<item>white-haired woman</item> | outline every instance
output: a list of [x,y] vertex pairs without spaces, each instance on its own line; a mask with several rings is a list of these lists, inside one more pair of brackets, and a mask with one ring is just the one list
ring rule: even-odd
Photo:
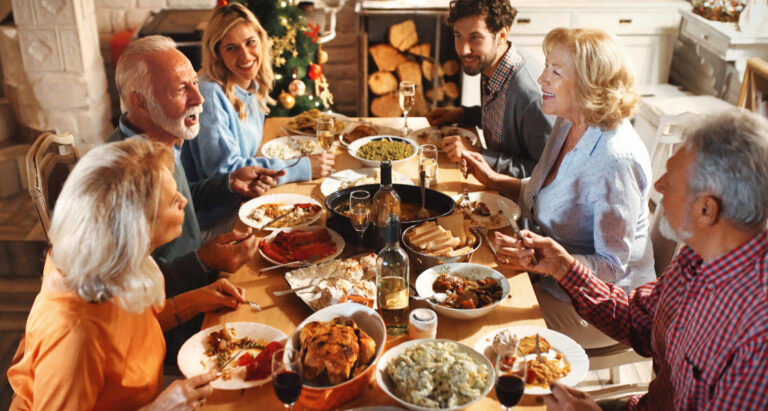
[[[210,373],[175,382],[160,393],[165,343],[162,332],[202,311],[228,306],[235,307],[242,301],[242,291],[221,280],[208,287],[191,291],[166,302],[162,274],[150,255],[151,250],[180,236],[186,200],[178,191],[172,174],[173,155],[168,147],[138,137],[95,148],[82,158],[68,178],[56,203],[50,229],[51,250],[45,263],[42,288],[31,309],[18,359],[8,370],[8,379],[15,393],[10,409],[158,409],[196,409],[213,390],[208,383],[217,377]],[[231,296],[225,296],[218,291],[227,291]]]
[[[554,238],[603,280],[617,285],[628,291],[654,279],[652,248],[648,239],[648,195],[652,182],[650,162],[646,148],[628,120],[639,99],[632,70],[621,46],[607,33],[598,29],[558,29],[549,32],[543,43],[547,66],[539,79],[543,94],[542,111],[558,117],[540,159],[529,178],[523,180],[496,173],[480,156],[468,152],[463,157],[467,167],[481,182],[518,200],[524,217],[530,218],[544,235]],[[535,286],[544,317],[550,327],[568,335],[587,348],[610,345],[615,342],[583,321],[574,310],[567,295],[555,282],[545,278]],[[500,260],[522,268],[516,250],[519,245],[515,238],[497,233]]]
[[[289,163],[283,160],[255,157],[261,145],[265,116],[269,111],[267,103],[274,103],[269,94],[273,86],[274,75],[271,65],[271,45],[266,32],[251,11],[241,4],[233,3],[216,9],[210,19],[203,35],[202,44],[202,68],[200,72],[200,91],[205,100],[200,120],[201,127],[197,138],[188,142],[183,146],[182,159],[188,180],[192,182],[222,173],[228,173],[244,166],[258,166],[270,169],[280,169]],[[298,165],[285,170],[286,174],[277,180],[279,184],[295,181],[304,181],[325,176],[329,173],[334,163],[334,156],[328,152],[302,158]]]

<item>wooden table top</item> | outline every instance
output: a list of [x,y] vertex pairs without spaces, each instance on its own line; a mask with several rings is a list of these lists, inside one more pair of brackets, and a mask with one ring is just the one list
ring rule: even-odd
[[[247,305],[241,306],[238,310],[224,313],[208,313],[205,317],[203,328],[228,322],[245,321],[262,323],[278,329],[290,336],[295,327],[313,312],[295,295],[276,297],[271,292],[289,288],[283,276],[286,270],[278,269],[261,273],[259,269],[271,264],[257,257],[231,276],[230,281],[246,289],[247,298],[260,304],[262,311],[254,314]],[[511,295],[489,314],[479,319],[466,321],[452,319],[439,315],[437,338],[451,339],[472,346],[479,337],[503,327],[526,325],[546,327],[528,275],[497,266],[489,248],[484,244],[472,257],[470,262],[485,265],[498,270],[507,277],[510,283]],[[260,387],[233,391],[217,390],[207,401],[204,409],[217,410],[233,410],[257,407],[264,410],[283,409],[270,383]],[[438,183],[436,189],[452,196],[461,190],[462,178],[457,167],[440,154]],[[342,405],[340,410],[373,405],[398,405],[379,388],[373,378],[368,387],[355,399]],[[272,189],[269,193],[294,193],[308,195],[322,202],[324,198],[319,189],[321,180],[287,184]],[[335,170],[362,168],[361,163],[352,157],[343,149],[337,147]],[[287,123],[287,118],[270,118],[266,121],[263,138],[263,143],[279,136],[281,127]],[[394,165],[393,169],[418,181],[418,162],[415,157],[409,161]],[[473,410],[500,409],[500,404],[496,401],[495,394],[491,394],[468,409]],[[525,396],[517,409],[544,409],[541,398]],[[370,120],[376,123],[398,128],[402,126],[402,118],[379,118]],[[415,129],[429,126],[425,118],[409,118],[409,126]],[[468,185],[468,191],[480,191],[484,188],[471,176]],[[387,348],[407,340],[407,336],[388,338]],[[411,309],[422,306],[429,308],[426,302],[411,302]],[[413,283],[419,273],[413,271],[410,276]],[[297,403],[293,409],[302,410],[301,406]]]

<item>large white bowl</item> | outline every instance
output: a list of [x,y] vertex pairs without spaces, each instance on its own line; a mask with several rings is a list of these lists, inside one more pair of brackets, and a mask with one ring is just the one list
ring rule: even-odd
[[[510,295],[510,286],[508,281],[501,273],[488,267],[471,263],[451,263],[435,266],[428,269],[421,273],[417,278],[415,286],[419,296],[425,298],[435,311],[448,317],[462,320],[479,318],[489,313]],[[434,293],[432,286],[436,278],[441,274],[446,272],[461,276],[468,279],[475,280],[483,279],[490,276],[496,280],[502,286],[502,295],[498,302],[479,308],[473,309],[457,309],[445,307],[434,303],[429,299]]]
[[470,347],[454,341],[443,339],[421,339],[404,342],[390,349],[380,358],[376,368],[376,381],[380,388],[389,396],[395,400],[400,404],[412,410],[427,411],[433,411],[436,409],[423,407],[407,402],[396,395],[389,387],[390,380],[385,370],[388,364],[395,358],[401,355],[410,347],[419,344],[430,342],[443,342],[452,344],[456,346],[461,350],[467,353],[478,363],[484,364],[488,370],[488,381],[486,386],[481,395],[472,401],[457,407],[449,408],[440,408],[439,411],[448,411],[461,410],[469,407],[481,399],[486,397],[493,387],[495,382],[495,373],[493,364],[487,358]]
[[354,320],[360,329],[366,332],[377,344],[375,356],[370,365],[361,373],[346,382],[332,386],[318,386],[305,382],[300,397],[298,401],[305,407],[317,409],[328,409],[337,407],[355,397],[367,387],[375,369],[375,365],[381,356],[386,343],[386,329],[383,319],[375,310],[358,303],[349,302],[329,306],[314,313],[304,320],[287,340],[286,348],[294,348],[298,353],[300,332],[307,323],[318,321],[325,322],[330,321],[337,317],[345,318]]
[[398,136],[382,135],[378,136],[365,137],[355,141],[348,146],[348,153],[368,167],[380,167],[380,161],[376,161],[364,159],[358,156],[357,152],[359,148],[368,143],[375,140],[385,139],[389,139],[392,141],[401,141],[413,146],[413,154],[405,159],[390,161],[394,164],[400,163],[409,160],[418,154],[418,144],[412,140]]

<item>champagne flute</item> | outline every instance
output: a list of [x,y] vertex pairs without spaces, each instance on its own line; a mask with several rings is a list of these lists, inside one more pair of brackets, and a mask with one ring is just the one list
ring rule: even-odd
[[358,232],[360,249],[363,250],[363,239],[364,233],[371,221],[370,215],[371,211],[371,196],[369,192],[364,190],[355,190],[350,193],[350,201],[349,205],[350,209],[350,219],[354,228]]
[[424,171],[426,178],[426,186],[429,187],[437,183],[438,157],[438,153],[436,145],[432,144],[424,144],[419,147],[419,171]]
[[[316,136],[319,144],[325,152],[329,152],[332,149],[334,141],[334,128],[333,117],[325,115],[317,117],[316,126]],[[332,174],[336,171],[332,168],[329,174]]]
[[271,365],[271,371],[273,386],[275,392],[278,398],[288,409],[292,409],[293,405],[298,399],[302,391],[303,377],[302,361],[298,351],[288,348],[281,348],[273,353]]
[[523,362],[522,374],[513,371],[515,359],[516,348],[505,352],[497,355],[496,366],[496,376],[495,389],[496,395],[504,410],[508,410],[515,405],[517,405],[522,398],[525,388],[525,376],[527,372],[527,362],[523,356],[516,359]]
[[415,84],[410,81],[402,81],[399,85],[399,102],[400,106],[403,111],[404,117],[403,136],[407,137],[411,130],[409,130],[407,123],[408,114],[410,110],[412,110],[415,104]]

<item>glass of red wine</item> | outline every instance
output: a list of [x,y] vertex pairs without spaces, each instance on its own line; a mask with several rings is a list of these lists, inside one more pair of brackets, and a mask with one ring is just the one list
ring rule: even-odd
[[[516,350],[510,352],[502,353],[497,357],[496,364],[496,379],[495,390],[497,398],[501,404],[503,409],[508,410],[519,403],[524,393],[525,387],[525,376],[527,372],[527,362],[524,357],[517,358],[513,355],[516,354]],[[519,361],[522,361],[522,368],[517,371],[514,370],[514,364]]]
[[298,351],[288,348],[281,348],[273,353],[271,373],[274,390],[278,398],[288,409],[292,409],[293,405],[298,399],[301,393],[303,382],[303,375],[302,362]]

